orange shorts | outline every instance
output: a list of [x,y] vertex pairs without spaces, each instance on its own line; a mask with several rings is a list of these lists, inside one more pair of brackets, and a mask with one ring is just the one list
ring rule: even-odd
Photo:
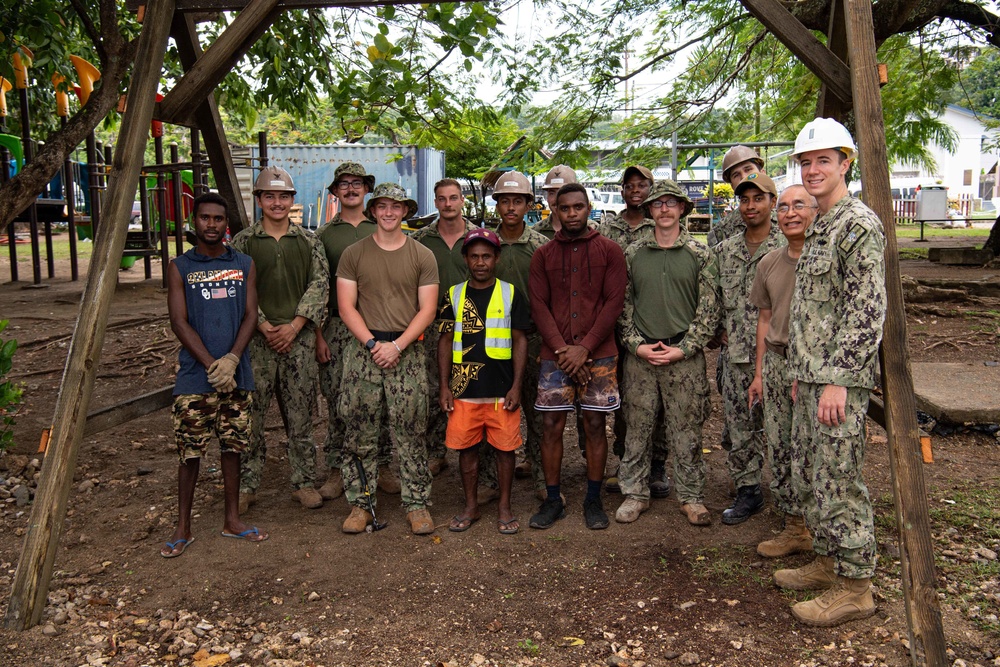
[[507,452],[516,450],[522,443],[520,428],[521,408],[512,411],[503,409],[504,399],[481,403],[477,403],[455,399],[454,404],[454,411],[449,415],[446,436],[446,446],[451,449],[462,450],[475,446],[481,442],[485,431],[487,442],[498,450]]

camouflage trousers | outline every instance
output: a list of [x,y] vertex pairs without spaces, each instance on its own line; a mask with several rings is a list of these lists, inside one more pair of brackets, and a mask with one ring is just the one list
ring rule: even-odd
[[658,409],[663,411],[662,433],[674,458],[673,472],[677,498],[682,503],[702,503],[707,469],[702,458],[702,425],[711,413],[711,406],[704,354],[700,351],[689,358],[663,366],[653,366],[630,353],[626,360],[623,402],[628,429],[624,456],[619,472],[621,492],[628,497],[648,501],[652,451],[652,438]]
[[834,557],[838,574],[850,578],[870,578],[874,572],[876,553],[872,504],[862,476],[865,450],[865,423],[869,394],[868,389],[848,387],[845,409],[846,421],[838,426],[830,427],[820,424],[817,417],[819,400],[825,385],[799,382],[792,420],[792,481],[804,511],[806,522],[814,537],[814,549],[818,555]]
[[[338,405],[343,373],[345,351],[360,344],[339,317],[330,317],[325,324],[323,333],[332,357],[330,363],[319,364],[320,389],[327,402],[328,412],[328,426],[324,449],[327,467],[332,470],[339,470],[344,464],[342,449],[345,431],[344,424],[338,412]],[[378,462],[380,466],[390,465],[392,459],[391,442],[386,419],[386,407],[383,401],[383,425],[379,438]]]
[[722,392],[724,415],[724,421],[728,427],[730,441],[726,467],[736,488],[759,485],[761,481],[764,449],[762,415],[760,407],[750,410],[748,403],[748,390],[754,375],[754,363],[736,363],[728,359],[723,366]]
[[425,357],[428,395],[427,410],[426,446],[429,459],[444,458],[446,454],[445,437],[447,429],[447,415],[441,410],[439,400],[440,385],[437,350],[441,335],[438,329],[440,321],[435,321],[425,330],[423,345],[426,351]]
[[[345,425],[344,460],[341,468],[347,501],[352,505],[367,509],[367,502],[353,455],[360,459],[368,481],[372,502],[376,502],[375,491],[378,480],[378,439],[384,417],[396,445],[399,459],[402,505],[408,511],[422,509],[429,504],[432,478],[429,468],[424,434],[426,427],[427,403],[425,348],[422,343],[416,342],[404,350],[397,365],[390,369],[382,369],[373,361],[369,352],[361,346],[351,346],[345,351],[343,383],[338,408]],[[382,402],[388,407],[383,414]]]
[[241,458],[241,492],[255,493],[260,485],[266,457],[265,422],[269,407],[276,392],[280,392],[279,400],[283,407],[288,445],[288,458],[291,471],[291,483],[294,489],[313,486],[315,481],[315,448],[312,436],[312,421],[316,408],[316,385],[318,381],[318,365],[315,358],[315,338],[312,331],[298,334],[288,353],[280,354],[273,351],[262,334],[256,332],[249,343],[249,350],[256,388],[251,410],[251,435],[249,447]]
[[[543,414],[535,409],[540,369],[541,336],[536,333],[528,335],[528,354],[521,394],[521,409],[525,421],[527,436],[524,442],[524,455],[530,466],[535,489],[544,491],[545,483],[541,460],[541,447]],[[480,447],[480,484],[495,489],[499,487],[496,472],[495,453],[492,447]]]
[[174,396],[172,418],[176,445],[181,465],[189,459],[199,459],[203,457],[213,436],[217,436],[222,453],[242,453],[246,448],[250,435],[250,414],[252,402],[252,392],[238,389],[228,393],[184,394]]
[[793,487],[791,478],[792,456],[792,416],[793,406],[791,398],[792,377],[790,377],[787,359],[767,349],[764,357],[762,373],[763,387],[764,426],[766,436],[769,462],[772,478],[770,486],[771,494],[775,507],[782,513],[800,516],[804,513]]
[[[654,426],[652,430],[652,460],[664,462],[668,457],[669,447],[665,435],[662,410],[658,409]],[[627,436],[627,421],[624,415],[624,402],[614,412],[614,418],[613,431],[615,436],[612,451],[620,459],[624,457],[625,447]],[[618,365],[617,372],[619,383],[619,391],[623,397],[625,390],[624,385],[626,381],[624,369],[625,360],[630,354],[627,348],[619,344],[618,349]]]
[[[716,366],[716,388],[720,395],[724,397],[724,379],[726,366],[728,365],[727,354],[728,347],[724,345],[720,348]],[[728,447],[730,441],[729,428],[727,421],[723,418],[721,433],[721,440],[724,446]]]

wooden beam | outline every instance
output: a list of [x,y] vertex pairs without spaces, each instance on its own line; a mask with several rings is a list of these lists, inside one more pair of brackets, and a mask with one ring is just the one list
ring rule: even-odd
[[[201,131],[220,195],[227,201],[230,232],[234,235],[249,225],[230,149],[214,95],[209,93],[195,111],[195,118]],[[189,15],[175,14],[172,33],[184,70],[190,72],[203,52],[198,37],[193,17]]]
[[817,39],[814,34],[799,22],[794,15],[776,0],[740,0],[741,4],[749,11],[816,75],[828,89],[849,107],[852,95],[850,71],[842,60],[838,58]]
[[[869,398],[868,412],[867,413],[868,417],[884,428],[886,427],[885,407],[882,399],[878,396],[871,394]],[[918,429],[919,440],[921,448],[922,457],[924,464],[929,464],[934,463],[932,451],[932,447],[931,436],[922,429]]]
[[949,664],[936,586],[937,581],[916,415],[916,406],[906,338],[906,318],[899,269],[880,88],[870,0],[847,0],[847,35],[850,52],[855,121],[861,158],[861,172],[866,202],[882,220],[885,231],[885,273],[887,308],[880,358],[886,409],[885,417],[899,540],[902,583],[910,637],[910,652],[913,665],[944,666]]
[[[331,7],[358,8],[373,8],[386,5],[398,5],[421,4],[426,0],[381,0],[377,2],[370,0],[280,0],[278,6],[281,10],[300,9],[321,9]],[[201,16],[195,16],[196,20],[206,20],[210,18],[208,14],[223,11],[240,11],[250,5],[251,0],[177,0],[176,7],[177,12],[205,14]],[[148,0],[126,0],[126,9],[131,12],[137,12],[140,6],[145,5]]]
[[[846,31],[845,0],[831,0],[830,15],[830,20],[827,32],[827,46],[834,55],[850,67],[849,50]],[[839,98],[825,83],[821,87],[817,104],[817,117],[824,117],[833,118],[843,124],[851,110],[851,101]]]
[[139,38],[134,70],[130,85],[130,102],[124,117],[112,165],[103,229],[95,241],[78,319],[68,354],[54,415],[52,438],[45,458],[24,544],[13,580],[5,621],[7,628],[25,629],[40,622],[45,605],[51,575],[62,530],[77,457],[98,368],[110,306],[116,290],[118,268],[124,245],[150,124],[154,99],[160,78],[175,0],[150,0]]
[[172,405],[174,385],[170,385],[149,393],[144,394],[114,405],[94,411],[88,414],[82,437],[89,437],[95,434],[120,425]]
[[189,116],[191,111],[202,103],[256,41],[266,32],[282,10],[275,10],[278,0],[252,0],[247,6],[202,55],[159,104],[159,117],[161,121],[173,123]]

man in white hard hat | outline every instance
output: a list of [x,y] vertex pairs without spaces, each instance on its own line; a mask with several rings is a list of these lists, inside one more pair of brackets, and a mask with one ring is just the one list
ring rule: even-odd
[[769,251],[786,244],[776,226],[772,225],[771,216],[777,197],[777,190],[772,180],[764,173],[752,173],[736,186],[735,191],[744,225],[744,233],[730,237],[716,247],[722,303],[722,326],[725,331],[726,344],[720,354],[725,356],[722,392],[725,422],[728,426],[731,440],[727,457],[727,467],[737,494],[732,505],[722,513],[721,522],[730,526],[741,523],[764,508],[764,499],[760,487],[763,464],[764,442],[762,428],[762,410],[747,403],[747,393],[754,376],[754,363],[756,352],[757,309],[748,297],[760,261]]
[[567,165],[556,165],[547,174],[542,189],[545,194],[550,213],[548,217],[535,225],[534,230],[545,236],[548,240],[552,240],[561,227],[561,223],[556,205],[556,198],[558,190],[563,186],[570,183],[578,183],[575,171]]
[[870,616],[876,611],[869,582],[875,568],[876,551],[872,504],[862,476],[865,445],[865,422],[870,390],[875,384],[878,351],[886,309],[883,256],[884,242],[883,226],[873,211],[849,194],[846,178],[856,154],[855,143],[844,126],[829,118],[819,118],[807,123],[796,139],[794,153],[806,191],[817,199],[819,217],[808,229],[796,270],[796,282],[790,308],[788,359],[794,384],[792,480],[802,500],[808,527],[813,533],[817,560],[801,568],[775,571],[774,580],[779,587],[797,590],[827,589],[820,597],[792,606],[792,615],[802,623],[824,627]]
[[308,509],[319,508],[324,501],[315,487],[315,448],[312,436],[312,418],[316,408],[315,386],[320,378],[315,353],[315,328],[323,325],[326,316],[329,285],[329,269],[323,246],[312,233],[290,222],[289,216],[294,202],[295,188],[289,173],[279,167],[264,167],[256,182],[254,192],[262,217],[250,227],[239,232],[232,240],[231,247],[252,257],[257,270],[258,314],[257,332],[251,340],[249,348],[256,388],[252,409],[250,446],[241,459],[240,510],[244,511],[254,502],[265,463],[265,420],[274,392],[280,391],[285,414],[293,499]]
[[[387,419],[399,456],[402,502],[413,535],[431,534],[435,528],[428,507],[432,480],[424,437],[427,414],[427,351],[419,339],[436,316],[439,274],[431,251],[402,232],[402,222],[416,214],[418,206],[397,183],[383,183],[376,186],[367,208],[367,217],[375,219],[378,227],[374,234],[348,247],[341,257],[337,273],[338,304],[341,317],[355,339],[345,352],[343,389],[338,411],[345,424],[345,461],[342,473],[350,514],[341,526],[344,533],[361,533],[374,518],[370,511],[377,498],[364,487],[356,465],[360,464],[370,485],[378,482],[378,439],[382,419]],[[383,400],[387,406],[387,416],[383,411]]]

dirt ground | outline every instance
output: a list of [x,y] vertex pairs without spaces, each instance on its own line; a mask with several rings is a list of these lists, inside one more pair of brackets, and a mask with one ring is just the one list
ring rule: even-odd
[[[720,448],[721,406],[716,402],[703,436],[709,470],[707,502],[716,522],[708,529],[688,526],[674,498],[659,500],[635,523],[592,533],[583,524],[584,469],[574,433],[567,433],[564,484],[569,516],[546,532],[525,527],[537,504],[527,481],[515,481],[514,510],[525,528],[516,536],[500,536],[495,529],[496,505],[484,507],[483,520],[464,533],[448,533],[447,521],[462,505],[456,457],[434,483],[432,515],[440,527],[432,537],[410,536],[397,496],[379,495],[379,510],[390,526],[381,532],[348,537],[338,530],[348,508],[341,498],[317,510],[301,510],[289,497],[283,432],[272,410],[265,484],[246,518],[271,534],[270,540],[256,545],[222,538],[222,491],[217,448],[204,462],[195,501],[194,542],[183,557],[166,561],[157,554],[175,522],[177,464],[167,409],[87,439],[82,444],[43,624],[23,633],[0,628],[0,665],[407,665],[707,665],[748,667],[794,665],[908,665],[907,628],[901,587],[888,454],[883,430],[870,422],[866,478],[876,505],[880,552],[876,617],[828,630],[796,625],[787,608],[798,599],[769,582],[773,569],[807,563],[807,555],[765,563],[754,547],[781,529],[779,517],[767,511],[736,527],[722,526],[717,517],[731,501],[724,451]],[[934,439],[935,464],[924,466],[938,564],[945,631],[954,665],[1000,665],[997,506],[982,508],[968,498],[1000,498],[1000,445],[991,433],[969,430]],[[19,504],[11,482],[38,474],[32,464],[41,429],[49,425],[82,289],[62,271],[41,290],[0,277],[0,316],[12,322],[4,336],[20,340],[12,377],[24,383],[26,404],[17,418],[15,450],[0,459],[0,541],[0,610],[5,610],[32,506]],[[141,265],[121,274],[91,410],[171,384],[177,345],[170,331],[156,263],[153,281],[142,281]],[[938,314],[917,309],[909,315],[912,360],[998,360],[998,299],[973,303],[944,304]],[[996,271],[952,269],[912,260],[902,270],[925,277],[1000,277]],[[316,420],[316,442],[325,430],[325,406]],[[617,508],[621,496],[607,495],[609,515]],[[953,520],[955,506],[967,508],[963,521]]]

